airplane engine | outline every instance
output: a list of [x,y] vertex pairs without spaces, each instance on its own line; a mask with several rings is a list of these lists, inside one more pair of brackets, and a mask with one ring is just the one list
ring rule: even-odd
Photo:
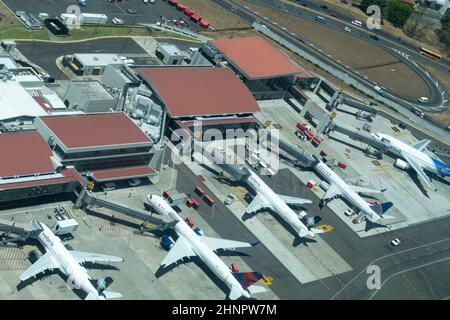
[[327,191],[330,185],[326,182],[325,181],[321,181],[320,183],[320,187],[325,191]]
[[394,164],[394,166],[400,169],[405,170],[409,169],[410,165],[405,161],[400,159],[397,159]]

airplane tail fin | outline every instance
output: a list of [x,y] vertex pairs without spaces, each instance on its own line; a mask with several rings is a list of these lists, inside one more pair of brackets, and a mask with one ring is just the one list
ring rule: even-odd
[[123,296],[120,293],[116,292],[106,291],[106,290],[102,292],[102,294],[105,298],[106,299],[115,299],[120,298]]
[[102,300],[102,297],[103,299],[105,298],[101,296],[97,294],[91,293],[89,293],[85,298],[85,300]]
[[393,203],[391,202],[383,202],[385,203],[371,205],[370,207],[380,216],[382,217],[384,213],[388,211],[393,205]]
[[264,278],[263,277],[262,273],[258,272],[237,272],[232,274],[245,290],[260,280]]
[[242,292],[241,288],[240,288],[237,286],[232,286],[231,290],[229,294],[229,299],[232,300],[236,300],[242,296],[243,295]]

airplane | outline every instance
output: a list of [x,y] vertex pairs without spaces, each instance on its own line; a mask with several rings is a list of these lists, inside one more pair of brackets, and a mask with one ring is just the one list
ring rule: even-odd
[[318,216],[315,216],[304,219],[306,214],[303,210],[297,215],[287,204],[299,205],[312,203],[311,200],[277,194],[257,175],[248,168],[244,168],[248,173],[244,180],[248,186],[254,190],[257,194],[246,210],[246,213],[258,212],[261,209],[268,208],[275,212],[297,232],[299,237],[309,236],[314,237],[316,233],[322,233],[322,231],[313,227],[322,219]]
[[384,213],[392,207],[392,202],[388,202],[380,204],[370,205],[357,194],[360,193],[382,193],[387,189],[377,190],[356,186],[350,186],[322,161],[313,156],[316,160],[316,162],[313,166],[316,172],[324,178],[329,184],[329,185],[324,196],[321,200],[321,205],[324,205],[331,200],[339,196],[341,196],[346,199],[359,210],[359,220],[366,218],[372,222],[376,222],[382,218]]
[[86,300],[102,300],[122,297],[120,293],[105,291],[105,278],[99,279],[96,284],[96,289],[91,281],[96,282],[87,273],[86,269],[80,265],[86,262],[123,262],[123,259],[115,256],[69,250],[64,246],[59,237],[54,234],[47,225],[41,222],[33,222],[38,224],[44,230],[36,237],[46,250],[45,254],[20,276],[20,281],[25,281],[47,270],[59,269],[71,281],[75,288],[78,288],[87,293]]
[[233,273],[217,255],[215,251],[221,249],[232,249],[242,247],[252,247],[256,244],[201,236],[194,232],[187,224],[169,205],[162,197],[154,194],[147,195],[148,202],[159,214],[167,216],[173,221],[175,221],[174,230],[179,237],[161,264],[163,268],[178,262],[181,259],[197,256],[201,259],[212,272],[230,288],[229,299],[236,300],[242,296],[250,298],[252,293],[260,293],[266,291],[265,288],[257,285],[253,286],[252,285],[262,279],[263,275],[258,272],[253,272]]
[[424,170],[445,177],[450,176],[450,167],[449,165],[429,156],[423,152],[431,141],[427,139],[422,140],[411,146],[397,139],[382,133],[372,133],[372,136],[387,145],[389,152],[402,159],[397,159],[394,164],[394,166],[400,169],[405,170],[412,168],[422,179],[426,184],[430,188],[434,191],[438,191],[437,190]]

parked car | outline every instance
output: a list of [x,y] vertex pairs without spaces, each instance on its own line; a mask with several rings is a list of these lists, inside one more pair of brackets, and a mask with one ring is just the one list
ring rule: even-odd
[[350,208],[348,209],[344,212],[345,215],[349,217],[353,215],[354,213],[353,209]]
[[136,178],[134,179],[132,179],[128,181],[128,185],[131,187],[135,187],[140,185],[142,181],[140,179]]
[[108,183],[104,183],[101,188],[102,188],[103,191],[110,191],[115,189],[116,187],[115,183],[111,182],[106,182]]
[[322,4],[321,3],[320,8],[321,8],[325,10],[329,9],[328,8],[326,5]]
[[124,20],[119,18],[113,18],[112,21],[113,24],[118,25],[122,25],[124,24]]

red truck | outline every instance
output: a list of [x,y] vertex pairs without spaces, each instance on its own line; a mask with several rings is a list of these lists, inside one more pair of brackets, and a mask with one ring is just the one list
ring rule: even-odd
[[210,206],[211,206],[215,203],[214,202],[213,198],[209,195],[205,194],[203,197],[203,200]]

